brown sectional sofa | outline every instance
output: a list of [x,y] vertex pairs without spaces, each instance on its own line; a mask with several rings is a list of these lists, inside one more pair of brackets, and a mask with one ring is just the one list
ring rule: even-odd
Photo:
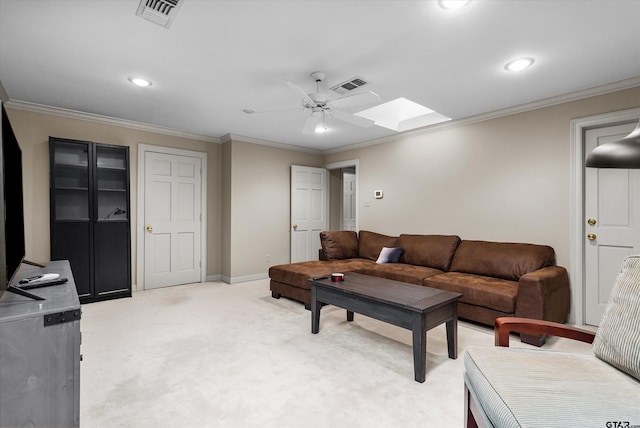
[[[366,231],[341,231],[337,232],[321,232],[320,260],[274,266],[269,269],[270,285],[273,298],[283,296],[303,302],[308,308],[311,300],[309,278],[328,275],[334,272],[356,272],[404,282],[458,292],[463,295],[458,304],[458,314],[462,318],[492,326],[497,317],[514,316],[564,322],[569,312],[570,294],[568,275],[564,268],[555,265],[555,253],[552,247],[542,245],[465,240],[453,235],[417,235],[403,234],[397,237]],[[375,263],[383,247],[404,249],[397,263]],[[544,337],[522,336],[521,341],[539,346],[544,343]]]

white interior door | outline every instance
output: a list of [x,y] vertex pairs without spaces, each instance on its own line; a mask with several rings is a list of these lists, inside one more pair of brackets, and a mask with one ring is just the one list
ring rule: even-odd
[[201,280],[201,233],[202,211],[201,207],[202,163],[201,158],[161,153],[145,152],[144,211],[145,224],[144,241],[144,279],[145,289],[197,282]]
[[351,172],[343,172],[342,177],[343,182],[342,217],[342,230],[347,230],[356,231],[356,174]]
[[312,260],[318,260],[318,251],[320,247],[319,233],[328,228],[328,212],[327,169],[293,165],[291,169],[291,263]]
[[[585,324],[598,326],[614,282],[618,274],[622,262],[627,255],[640,254],[640,170],[620,169],[607,169],[585,168],[585,217],[584,222],[585,256]],[[635,124],[626,124],[588,130],[585,135],[585,154],[587,155],[598,145],[621,139],[630,133]]]

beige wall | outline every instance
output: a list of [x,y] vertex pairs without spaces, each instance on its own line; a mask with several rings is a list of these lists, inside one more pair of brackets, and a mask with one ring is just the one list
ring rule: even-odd
[[[360,166],[360,229],[390,234],[409,233],[455,234],[465,239],[476,239],[550,244],[556,251],[559,264],[569,268],[570,252],[570,123],[572,119],[632,108],[640,106],[640,87],[462,126],[456,126],[414,136],[402,137],[390,142],[326,155],[325,163],[359,158]],[[377,200],[372,197],[375,189],[384,190],[384,198]]]
[[49,216],[49,157],[48,142],[49,136],[90,141],[101,143],[130,146],[130,154],[132,251],[132,282],[135,287],[137,260],[136,232],[137,220],[137,183],[138,143],[177,148],[207,153],[208,160],[207,213],[207,267],[208,275],[218,275],[220,271],[221,177],[221,148],[220,144],[177,137],[123,127],[15,109],[6,108],[14,131],[23,151],[23,165],[26,253],[28,258],[35,261],[50,261]]
[[233,140],[224,144],[224,150],[230,150],[230,179],[225,179],[230,185],[230,203],[229,218],[223,224],[223,230],[228,230],[230,234],[230,247],[223,249],[223,253],[229,251],[229,256],[223,255],[223,260],[229,261],[229,267],[223,266],[223,277],[229,277],[232,282],[265,276],[270,265],[289,263],[290,257],[290,165],[322,166],[323,159],[322,155],[295,150],[291,150]]

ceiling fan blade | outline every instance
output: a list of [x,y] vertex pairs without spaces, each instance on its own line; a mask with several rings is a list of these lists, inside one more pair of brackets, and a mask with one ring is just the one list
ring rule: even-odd
[[368,92],[350,95],[338,98],[330,101],[330,103],[333,107],[340,108],[344,108],[359,105],[372,103],[376,103],[380,101],[380,97],[377,93],[370,91]]
[[353,115],[339,110],[334,110],[332,114],[334,118],[363,128],[367,128],[373,126],[375,122],[372,120]]
[[310,114],[307,119],[303,128],[302,134],[313,134],[315,133],[315,129],[318,123],[318,118],[312,114]]
[[303,99],[305,103],[312,107],[318,106],[317,105],[309,96],[303,89],[293,83],[283,79],[284,83],[291,87],[304,97],[303,98]]

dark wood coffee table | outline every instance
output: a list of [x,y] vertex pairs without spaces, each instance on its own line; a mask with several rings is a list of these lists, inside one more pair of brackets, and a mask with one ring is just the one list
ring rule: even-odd
[[347,309],[347,321],[353,321],[354,312],[380,320],[413,331],[414,380],[424,383],[426,375],[426,331],[446,322],[448,356],[453,359],[457,359],[457,301],[462,294],[355,273],[346,273],[343,282],[334,282],[329,279],[311,279],[312,294],[311,307],[312,333],[317,334],[319,330],[320,312],[322,306],[328,304]]

